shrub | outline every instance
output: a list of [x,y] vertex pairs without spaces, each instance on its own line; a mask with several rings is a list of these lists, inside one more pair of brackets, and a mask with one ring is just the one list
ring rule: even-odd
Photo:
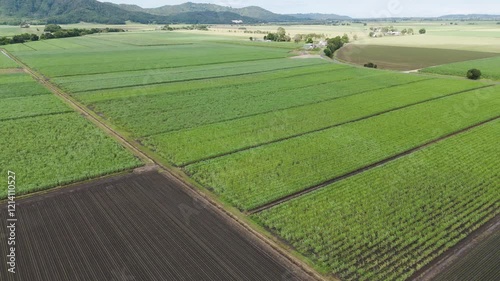
[[467,73],[467,78],[472,80],[476,80],[480,79],[480,78],[482,74],[480,70],[476,69],[470,69]]
[[363,65],[365,66],[363,67],[372,68],[377,68],[379,67],[375,64],[371,62],[368,63]]
[[328,48],[327,47],[324,51],[325,55],[331,58],[333,55],[332,51]]

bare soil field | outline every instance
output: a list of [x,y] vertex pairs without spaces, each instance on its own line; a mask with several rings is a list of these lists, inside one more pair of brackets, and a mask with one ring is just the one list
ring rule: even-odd
[[[17,204],[17,274],[7,274],[6,255],[1,255],[0,280],[48,280],[52,281],[67,280],[228,280],[307,280],[308,276],[303,276],[253,240],[209,207],[207,203],[195,200],[170,180],[154,171],[141,174],[129,174],[63,189],[45,194],[19,200]],[[0,252],[7,253],[6,224],[7,220],[6,203],[2,203],[0,217]]]
[[498,53],[484,52],[431,48],[372,45],[365,45],[349,44],[340,49],[337,53],[337,59],[351,63],[361,65],[371,62],[377,64],[378,68],[405,71],[426,68],[426,67],[484,58],[498,57]]
[[433,266],[432,266],[421,275],[412,280],[417,281],[435,281],[466,280],[475,280],[479,281],[486,280],[499,280],[500,276],[500,217],[498,217],[482,227],[472,234],[466,239],[451,249],[441,258],[437,259]]

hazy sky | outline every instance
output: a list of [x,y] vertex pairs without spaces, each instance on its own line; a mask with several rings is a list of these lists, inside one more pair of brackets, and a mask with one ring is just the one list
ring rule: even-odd
[[[203,0],[205,1],[190,0],[190,2],[203,3],[210,3],[234,7],[254,6],[259,6],[277,13],[332,13],[357,17],[385,17],[389,16],[394,17],[417,16],[438,16],[448,14],[468,14],[477,13],[500,14],[500,0],[353,0],[349,1],[331,0],[252,0],[248,1],[236,0]],[[188,0],[107,0],[107,2],[130,4],[135,4],[146,8],[185,3]],[[98,0],[104,2],[104,0]]]

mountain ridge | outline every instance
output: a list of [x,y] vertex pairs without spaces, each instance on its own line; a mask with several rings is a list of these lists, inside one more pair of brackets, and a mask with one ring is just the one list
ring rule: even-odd
[[[240,8],[235,8],[213,4],[202,4],[189,2],[178,5],[167,5],[155,8],[143,8],[137,5],[117,4],[92,0],[0,0],[0,19],[15,19],[19,21],[40,20],[49,23],[58,23],[63,24],[67,23],[90,22],[109,24],[122,24],[128,21],[149,24],[173,24],[177,23],[194,24],[231,24],[237,21],[248,24],[263,23],[293,23],[327,21],[340,21],[353,20],[352,17],[334,14],[309,13],[299,14],[278,14],[257,6],[251,6]],[[458,14],[456,15],[446,15],[439,17],[430,17],[427,19],[450,20],[500,20],[500,15],[476,14]]]

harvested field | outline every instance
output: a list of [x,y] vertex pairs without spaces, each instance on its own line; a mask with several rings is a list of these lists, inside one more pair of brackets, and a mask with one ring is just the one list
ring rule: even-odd
[[[17,241],[18,272],[14,275],[7,275],[4,266],[0,272],[0,280],[48,280],[52,281],[107,280],[307,280],[308,276],[293,276],[295,271],[276,259],[275,255],[263,249],[259,242],[249,237],[203,202],[194,200],[174,182],[154,171],[140,175],[132,174],[82,185],[19,201],[17,205],[18,228]],[[0,223],[2,231],[6,231],[6,204],[1,204]],[[0,235],[0,253],[6,253],[6,236]],[[6,256],[2,254],[0,260],[1,265],[6,264]]]
[[431,48],[405,47],[391,46],[367,45],[358,45],[352,44],[344,47],[338,51],[337,56],[341,60],[360,65],[370,62],[377,64],[379,68],[397,70],[410,70],[421,69],[427,67],[457,62],[470,60],[488,58],[498,56],[498,53],[481,52],[458,50],[454,50]]

